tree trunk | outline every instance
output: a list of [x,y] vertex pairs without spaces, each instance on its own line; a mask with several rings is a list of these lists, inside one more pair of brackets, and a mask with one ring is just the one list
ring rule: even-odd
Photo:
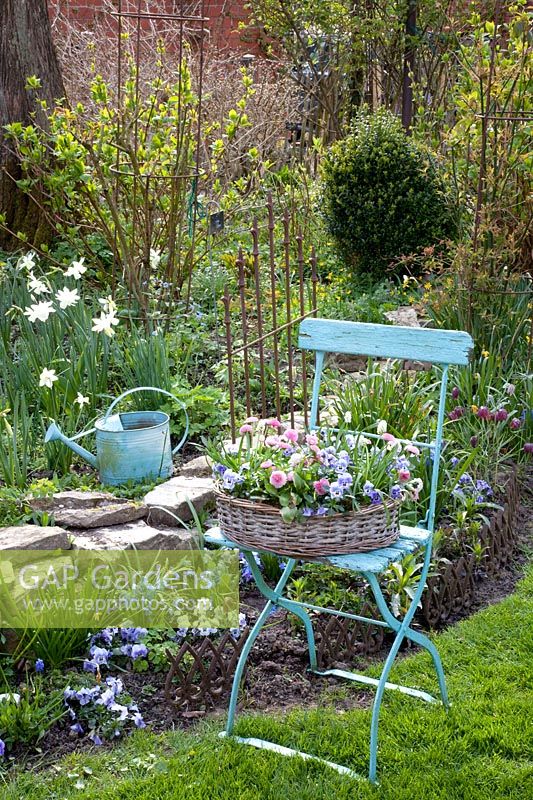
[[[38,246],[50,238],[50,230],[38,206],[23,192],[14,183],[21,175],[20,166],[11,146],[3,131],[3,126],[13,122],[31,123],[33,119],[41,126],[46,126],[46,116],[38,104],[37,100],[45,100],[51,109],[60,98],[65,98],[65,89],[53,44],[48,12],[47,0],[0,0],[0,213],[6,215],[6,226],[15,233],[23,233],[29,243]],[[18,240],[0,228],[0,248],[12,249],[19,244]],[[40,79],[41,89],[28,91],[25,87],[27,78],[35,75]]]

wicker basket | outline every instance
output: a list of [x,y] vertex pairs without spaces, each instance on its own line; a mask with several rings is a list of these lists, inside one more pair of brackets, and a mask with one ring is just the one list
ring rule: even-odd
[[216,502],[220,527],[226,537],[248,550],[263,550],[286,556],[307,559],[369,551],[392,543],[399,537],[399,501],[389,500],[383,504],[368,506],[361,510],[320,517],[309,517],[297,522],[285,523],[281,517],[279,509],[265,503],[233,498],[216,490]]

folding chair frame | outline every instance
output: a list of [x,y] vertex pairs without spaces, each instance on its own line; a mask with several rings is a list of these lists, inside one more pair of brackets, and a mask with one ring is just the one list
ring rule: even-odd
[[[278,606],[297,616],[304,624],[309,651],[310,671],[316,674],[333,676],[375,687],[376,691],[372,710],[368,780],[376,784],[379,716],[385,689],[395,690],[431,703],[441,702],[448,709],[449,704],[443,668],[436,646],[427,636],[411,628],[411,623],[422,596],[430,567],[440,460],[442,448],[448,369],[450,364],[467,365],[473,342],[469,335],[463,332],[396,327],[316,319],[307,319],[300,325],[300,347],[316,351],[316,365],[311,406],[310,429],[317,429],[319,394],[325,355],[330,352],[427,361],[443,365],[435,439],[431,443],[415,442],[420,447],[428,448],[433,462],[429,509],[423,524],[415,529],[402,527],[399,541],[390,548],[381,548],[370,552],[327,558],[324,562],[362,574],[370,586],[382,619],[374,619],[292,600],[282,595],[296,563],[296,559],[289,559],[274,590],[266,584],[252,552],[243,551],[257,587],[267,602],[251,631],[240,655],[233,682],[226,729],[222,736],[229,736],[239,742],[287,756],[297,756],[322,763],[342,774],[364,779],[361,775],[344,766],[261,739],[237,737],[233,733],[239,690],[246,662],[255,641],[273,609]],[[315,642],[309,610],[327,613],[390,629],[396,634],[379,679],[338,669],[318,670]],[[402,620],[397,619],[387,605],[376,576],[389,564],[420,547],[424,549],[424,560],[417,587],[409,607]],[[389,682],[389,674],[404,638],[429,651],[435,668],[440,692],[440,701],[427,692]],[[235,548],[239,547],[215,529],[205,536],[208,542]],[[364,432],[365,436],[379,438],[375,434]]]

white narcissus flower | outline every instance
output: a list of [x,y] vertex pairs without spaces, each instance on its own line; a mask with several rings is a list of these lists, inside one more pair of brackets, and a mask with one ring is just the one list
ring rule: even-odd
[[98,302],[103,306],[104,313],[111,314],[117,309],[117,305],[111,296],[106,297],[108,298],[99,298]]
[[351,411],[346,411],[344,415],[344,421],[348,424],[352,422],[352,416]]
[[42,294],[50,293],[50,289],[45,282],[38,278],[37,278],[30,272],[29,280],[27,286],[29,292],[33,294],[38,296]]
[[387,424],[386,420],[378,420],[377,427],[377,435],[381,435],[387,432]]
[[42,370],[39,381],[39,386],[42,387],[52,388],[54,382],[58,380],[55,370],[50,370],[46,368]]
[[67,286],[63,288],[56,293],[56,298],[59,303],[61,309],[65,309],[69,307],[77,304],[80,299],[80,297],[77,289],[70,290]]
[[31,272],[34,268],[37,255],[33,250],[29,252],[19,258],[17,262],[17,268],[21,269],[25,269]]
[[84,257],[78,260],[79,261],[74,260],[65,272],[65,277],[73,277],[77,280],[81,278],[81,275],[87,271],[87,268],[84,264]]
[[151,248],[150,251],[149,261],[151,269],[157,269],[161,260],[161,254],[158,250]]
[[75,402],[82,408],[85,404],[89,404],[90,400],[89,401],[89,397],[83,396],[82,392],[78,392]]
[[46,322],[49,317],[55,310],[51,302],[49,301],[43,301],[26,308],[23,312],[32,323],[38,320]]
[[110,337],[114,335],[114,332],[112,326],[118,324],[119,322],[118,318],[112,313],[106,314],[102,313],[99,317],[93,318],[93,324],[92,331],[99,333],[104,333]]

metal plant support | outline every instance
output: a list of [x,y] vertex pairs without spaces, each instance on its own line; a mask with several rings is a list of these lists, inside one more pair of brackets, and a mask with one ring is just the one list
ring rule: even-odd
[[[303,351],[296,355],[294,336],[298,324],[307,317],[317,315],[317,260],[313,247],[307,260],[304,254],[303,234],[293,214],[285,208],[279,218],[283,229],[283,239],[280,247],[276,246],[275,233],[276,221],[273,201],[270,193],[267,198],[265,223],[260,225],[258,215],[254,216],[250,232],[250,249],[247,254],[241,246],[236,259],[237,297],[233,296],[231,285],[227,283],[224,290],[224,320],[232,437],[235,441],[238,409],[236,400],[239,389],[235,376],[238,357],[242,359],[242,381],[246,414],[275,415],[279,417],[286,411],[294,425],[297,388],[301,391],[301,405],[306,425],[308,396],[307,357]],[[259,395],[255,400],[252,388],[252,369],[258,371]],[[241,321],[237,332],[231,311],[236,305]],[[261,257],[260,238],[263,231],[267,257]],[[284,406],[282,387],[288,398]],[[273,382],[273,392],[267,391]]]

